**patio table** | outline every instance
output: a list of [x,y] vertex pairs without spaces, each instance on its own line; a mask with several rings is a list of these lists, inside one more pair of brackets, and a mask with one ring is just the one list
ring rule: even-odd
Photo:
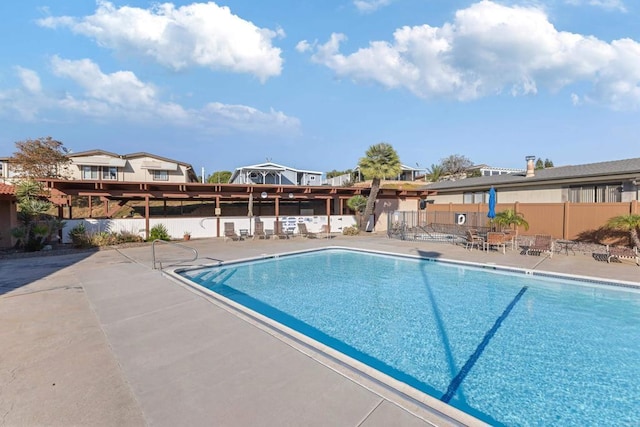
[[565,255],[567,255],[570,250],[575,256],[575,252],[574,248],[577,243],[576,241],[560,239],[561,240],[557,240],[554,242],[555,250],[556,252],[561,253],[564,249]]

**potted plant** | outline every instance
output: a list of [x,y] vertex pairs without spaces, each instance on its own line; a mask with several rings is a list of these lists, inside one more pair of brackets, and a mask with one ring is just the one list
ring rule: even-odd
[[515,233],[516,240],[517,239],[518,227],[522,226],[525,230],[529,230],[529,225],[521,213],[517,213],[514,209],[509,209],[497,213],[493,221],[504,229],[512,230],[512,226]]
[[184,233],[183,237],[185,241],[186,241],[190,240],[191,234],[191,232],[189,231],[184,231]]

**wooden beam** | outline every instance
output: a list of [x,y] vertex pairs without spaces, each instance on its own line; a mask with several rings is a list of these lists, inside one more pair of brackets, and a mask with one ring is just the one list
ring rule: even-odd
[[145,199],[145,240],[149,240],[150,232],[149,221],[150,215],[149,196],[146,196]]

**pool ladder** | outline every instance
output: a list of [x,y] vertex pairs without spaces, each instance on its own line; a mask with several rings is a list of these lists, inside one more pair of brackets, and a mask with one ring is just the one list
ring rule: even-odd
[[168,261],[177,263],[188,262],[194,261],[198,259],[198,254],[197,250],[193,248],[179,243],[166,241],[157,239],[152,242],[152,255],[153,269],[157,269],[157,265],[159,265],[159,269],[162,270],[162,262],[156,260],[156,248],[155,250],[156,243],[162,243],[175,246],[193,252],[194,255],[192,259],[165,260],[166,263]]

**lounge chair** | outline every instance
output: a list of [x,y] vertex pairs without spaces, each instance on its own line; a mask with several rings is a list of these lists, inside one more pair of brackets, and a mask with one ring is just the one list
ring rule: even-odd
[[290,236],[290,234],[284,231],[282,222],[278,221],[276,221],[275,236],[280,239],[288,239]]
[[260,239],[267,239],[267,236],[264,227],[264,223],[261,221],[256,221],[255,224],[254,228],[253,239],[257,238]]
[[484,238],[481,237],[475,229],[468,229],[466,232],[466,243],[465,248],[472,250],[474,245],[480,250],[481,245],[484,246]]
[[628,247],[607,247],[607,262],[610,263],[612,259],[617,259],[615,260],[620,261],[623,259],[629,259],[635,261],[636,265],[640,266],[640,259],[636,248],[632,249]]
[[535,253],[539,255],[545,252],[549,252],[549,258],[551,258],[553,254],[553,241],[551,235],[536,235],[533,244],[526,249],[525,255],[529,255],[531,253]]
[[311,232],[308,231],[305,223],[299,223],[297,224],[298,230],[299,232],[302,237],[311,238],[318,238],[317,233]]
[[322,224],[321,230],[319,234],[320,237],[329,239],[335,237],[331,235],[330,226],[331,225],[325,224],[323,226]]
[[488,232],[486,240],[484,243],[484,250],[487,251],[492,247],[499,249],[501,246],[503,254],[507,253],[506,252],[506,237],[504,233],[498,232]]
[[235,232],[234,223],[229,222],[225,222],[224,225],[224,241],[226,241],[229,239],[236,241],[242,240],[242,237]]

